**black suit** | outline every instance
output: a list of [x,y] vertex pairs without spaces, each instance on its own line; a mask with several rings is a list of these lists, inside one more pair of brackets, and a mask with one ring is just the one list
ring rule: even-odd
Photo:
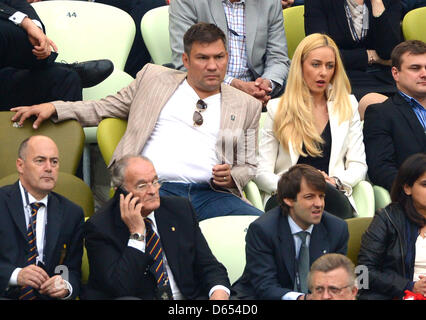
[[[246,266],[242,277],[232,286],[240,299],[256,299],[279,300],[286,294],[294,290],[294,285],[296,268],[295,259],[296,254],[294,241],[288,221],[288,216],[283,216],[280,206],[269,211],[250,224],[246,237]],[[347,242],[349,237],[347,223],[343,220],[328,213],[324,212],[321,222],[313,227],[309,244],[310,264],[314,262],[317,258],[326,253],[336,253],[347,254]]]
[[397,174],[399,168],[406,158],[413,154],[417,153],[426,152],[426,135],[422,126],[413,109],[401,95],[398,93],[381,104],[370,105],[366,110],[364,121],[364,142],[366,150],[366,156],[369,178],[373,184],[382,186],[390,191],[393,182]]
[[[47,221],[45,234],[44,257],[45,270],[50,277],[55,276],[55,268],[61,264],[68,267],[68,282],[72,285],[73,291],[72,298],[78,297],[80,291],[81,263],[83,248],[82,234],[83,230],[84,217],[82,209],[59,194],[52,192],[48,196]],[[29,248],[23,203],[18,182],[14,184],[0,188],[0,297],[17,298],[19,294],[19,287],[7,287],[11,276],[15,269],[25,267]]]
[[27,15],[30,19],[38,21],[43,24],[32,6],[28,4],[26,0],[0,0],[0,110],[8,110],[12,107],[22,105],[31,105],[56,100],[77,101],[82,99],[82,95],[81,80],[76,72],[60,64],[53,62],[56,58],[57,54],[52,52],[48,58],[38,61],[32,52],[33,47],[29,41],[27,33],[20,27],[14,24],[9,18],[19,11]]
[[[108,204],[85,223],[85,237],[90,269],[89,282],[85,299],[113,298],[131,296],[146,299],[155,299],[156,284],[151,268],[153,260],[149,255],[128,245],[129,230],[120,217],[119,198],[117,195],[107,203]],[[210,289],[217,284],[230,288],[226,270],[216,259],[211,252],[197,222],[195,214],[189,201],[183,198],[175,197],[161,197],[161,205],[155,212],[155,218],[161,243],[168,262],[178,287],[185,299],[207,298]]]

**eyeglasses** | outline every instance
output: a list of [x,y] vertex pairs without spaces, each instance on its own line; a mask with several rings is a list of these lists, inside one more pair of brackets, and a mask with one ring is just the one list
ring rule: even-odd
[[343,287],[333,287],[335,286],[325,287],[327,288],[320,286],[316,287],[313,289],[313,293],[320,295],[324,294],[325,291],[328,290],[329,294],[335,296],[340,295],[343,289],[350,287],[351,287],[351,284],[350,284]]
[[197,110],[194,111],[193,118],[194,126],[201,126],[203,123],[203,117],[201,113],[207,109],[207,105],[203,100],[199,99],[197,102],[196,106]]
[[157,189],[161,187],[162,183],[163,182],[158,179],[154,179],[152,182],[142,183],[138,184],[135,188],[137,191],[142,192],[147,190],[149,186],[153,186],[152,187]]

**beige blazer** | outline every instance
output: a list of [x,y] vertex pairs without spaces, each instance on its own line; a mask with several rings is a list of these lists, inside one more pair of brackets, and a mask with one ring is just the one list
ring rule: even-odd
[[[338,117],[333,112],[333,102],[327,102],[332,140],[331,151],[328,176],[335,176],[339,178],[345,187],[345,193],[348,197],[353,207],[356,209],[352,193],[352,189],[355,185],[366,177],[367,169],[365,150],[363,140],[362,126],[358,111],[358,103],[355,97],[351,94],[350,99],[352,106],[353,114],[352,118],[339,124]],[[280,99],[272,99],[268,104],[268,111],[261,132],[258,162],[258,170],[256,176],[255,181],[259,188],[267,193],[265,200],[269,199],[271,193],[276,191],[279,178],[285,172],[292,166],[297,164],[300,155],[293,147],[290,142],[289,148],[289,152],[284,149],[276,138],[273,131],[273,120]]]
[[[110,165],[127,154],[140,154],[154,128],[161,110],[177,88],[186,78],[187,73],[148,63],[137,75],[136,79],[129,85],[117,93],[98,101],[89,101],[69,102],[57,101],[53,102],[58,114],[51,120],[56,121],[62,121],[68,119],[74,119],[80,122],[82,126],[96,126],[103,118],[120,118],[128,120],[127,130],[117,146],[112,158]],[[249,95],[228,85],[221,84],[221,114],[220,133],[217,143],[217,154],[222,163],[232,164],[231,174],[237,186],[235,190],[228,190],[241,197],[243,188],[254,176],[256,168],[257,142],[258,125],[261,109],[261,103]]]

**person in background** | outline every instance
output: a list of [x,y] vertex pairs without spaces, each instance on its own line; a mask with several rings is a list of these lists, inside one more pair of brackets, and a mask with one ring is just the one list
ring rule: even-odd
[[0,110],[7,111],[12,107],[42,103],[48,101],[57,100],[76,101],[82,99],[82,88],[94,86],[109,76],[113,70],[113,63],[108,60],[96,60],[70,64],[60,63],[55,62],[58,49],[53,41],[46,36],[43,23],[31,5],[24,0],[0,0]]
[[359,113],[362,120],[367,106],[375,101],[382,102],[383,95],[388,96],[396,92],[396,87],[390,71],[390,55],[393,48],[402,41],[400,25],[401,13],[401,5],[400,0],[305,0],[305,31],[307,35],[314,33],[325,33],[336,42],[352,87],[352,92],[359,102]]
[[303,163],[311,165],[320,171],[326,179],[326,210],[341,218],[353,218],[355,205],[352,195],[352,188],[365,177],[367,171],[361,123],[358,112],[358,105],[354,96],[350,95],[350,85],[340,58],[337,46],[331,38],[322,34],[311,34],[302,40],[295,51],[290,69],[286,90],[281,98],[272,100],[268,105],[268,110],[261,132],[258,161],[258,168],[255,180],[260,189],[267,193],[265,211],[277,205],[276,190],[280,176],[293,165]]
[[114,197],[90,219],[85,223],[85,241],[90,269],[88,287],[85,295],[86,299],[134,298],[147,299],[221,299],[228,300],[230,295],[230,286],[226,270],[215,258],[209,248],[199,228],[195,213],[189,201],[179,197],[160,197],[159,190],[161,185],[152,162],[147,157],[128,155],[116,162],[112,168],[112,182],[116,192]]
[[308,276],[310,265],[319,257],[327,253],[335,253],[346,254],[349,235],[347,223],[339,218],[324,211],[324,207],[326,183],[324,176],[316,169],[308,165],[300,164],[294,166],[282,175],[278,183],[278,197],[280,206],[268,211],[250,224],[246,237],[246,264],[242,277],[232,285],[238,299],[294,300],[307,299],[308,289]]
[[58,178],[59,166],[59,154],[56,144],[50,138],[43,136],[33,136],[24,140],[19,147],[18,156],[16,163],[19,179],[15,184],[0,188],[0,256],[0,297],[8,299],[30,300],[39,299],[74,299],[80,294],[81,265],[83,250],[83,240],[82,236],[84,219],[83,211],[80,207],[53,191]]
[[311,294],[308,295],[307,300],[355,300],[358,292],[356,281],[355,268],[353,262],[347,257],[341,254],[330,253],[320,257],[312,264],[308,279],[308,282]]
[[426,44],[418,40],[408,40],[395,47],[392,53],[392,73],[398,89],[397,93],[382,103],[371,105],[366,109],[364,124],[364,139],[368,169],[368,175],[372,183],[381,186],[390,191],[394,180],[403,161],[413,154],[426,151]]
[[148,63],[130,85],[119,92],[99,101],[64,102],[60,101],[27,107],[14,108],[15,114],[12,121],[17,121],[21,124],[31,115],[38,117],[33,124],[34,129],[44,120],[53,116],[54,122],[69,119],[76,119],[84,126],[96,126],[103,119],[109,117],[123,118],[128,121],[127,129],[115,150],[110,165],[127,154],[135,152],[146,156],[156,163],[156,167],[159,177],[164,181],[159,194],[185,197],[190,199],[200,220],[223,215],[259,215],[264,213],[244,200],[243,187],[253,178],[256,168],[257,138],[259,121],[261,110],[261,103],[250,95],[223,83],[226,70],[228,55],[225,44],[225,35],[216,25],[205,23],[197,23],[188,30],[183,40],[186,50],[182,57],[188,73]]
[[279,1],[275,0],[189,0],[171,0],[169,11],[169,22],[170,40],[172,52],[172,62],[177,69],[184,69],[181,59],[184,48],[181,41],[183,35],[190,26],[198,22],[207,22],[216,24],[226,35],[226,44],[229,54],[226,76],[224,82],[253,96],[266,105],[269,99],[281,95],[284,90],[290,62],[287,53],[287,48],[283,21],[282,8]]
[[282,9],[285,9],[293,6],[304,5],[304,0],[281,0]]
[[364,265],[368,268],[369,276],[368,289],[361,289],[359,299],[378,299],[382,300],[401,299],[407,290],[426,297],[426,152],[413,155],[406,159],[400,168],[392,188],[391,195],[392,203],[384,208],[377,211],[369,227],[362,237],[358,260],[358,265]]

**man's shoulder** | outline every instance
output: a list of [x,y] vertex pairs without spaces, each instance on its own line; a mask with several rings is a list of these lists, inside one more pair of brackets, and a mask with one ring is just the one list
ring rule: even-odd
[[364,119],[364,127],[369,127],[369,124],[377,125],[380,118],[380,124],[387,124],[391,123],[400,124],[403,119],[405,118],[400,116],[405,113],[406,109],[410,105],[397,93],[380,103],[369,105],[365,112]]
[[14,184],[7,185],[0,187],[0,195],[6,195],[15,190],[17,190],[17,186],[16,183]]
[[261,215],[250,224],[250,227],[257,229],[265,230],[269,233],[274,233],[275,228],[273,227],[277,225],[279,220],[283,218],[282,212],[280,207],[276,207],[266,212]]
[[136,78],[140,78],[146,76],[156,77],[160,76],[160,77],[177,75],[180,74],[185,74],[185,72],[160,65],[152,64],[153,63],[148,63],[137,73]]
[[323,214],[320,224],[322,224],[326,229],[330,231],[342,230],[347,229],[347,222],[342,219],[328,212],[324,211]]
[[82,213],[84,216],[83,210],[80,206],[62,195],[52,191],[49,195],[50,199],[49,200],[50,202],[54,198],[57,202],[59,207],[63,209],[67,209],[70,213],[70,214],[74,214],[80,216]]
[[160,208],[169,210],[170,211],[175,212],[178,214],[183,214],[188,212],[191,208],[191,204],[189,200],[187,198],[175,196],[161,196],[160,199]]
[[221,89],[223,94],[234,97],[237,100],[244,104],[251,106],[260,110],[261,106],[261,102],[257,99],[243,91],[236,88],[230,85],[223,83]]
[[15,192],[19,192],[19,198],[20,196],[19,187],[16,183],[14,184],[8,185],[0,187],[0,205],[3,206],[10,202],[15,196],[13,195]]
[[392,96],[388,97],[384,102],[372,104],[367,108],[366,113],[370,108],[370,110],[379,111],[381,112],[385,110],[388,110],[387,114],[388,112],[389,114],[389,110],[397,108],[397,106],[403,104],[404,102],[403,98],[397,93]]

